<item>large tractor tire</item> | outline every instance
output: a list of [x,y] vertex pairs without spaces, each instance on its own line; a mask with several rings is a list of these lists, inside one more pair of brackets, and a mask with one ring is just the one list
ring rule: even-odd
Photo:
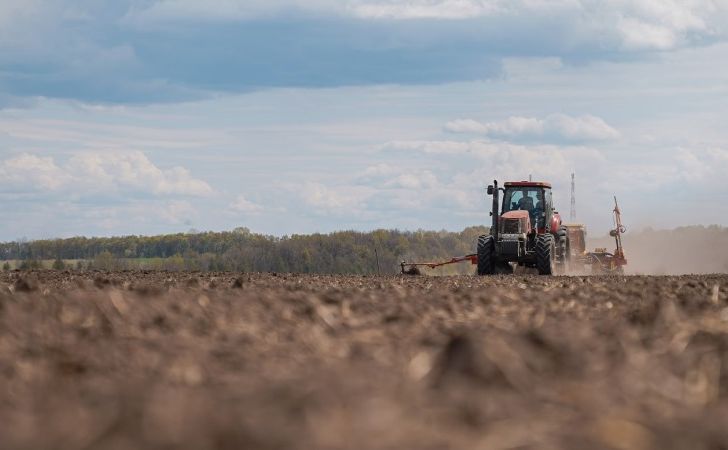
[[539,275],[550,275],[554,274],[555,264],[555,244],[553,235],[549,233],[537,236],[536,245],[536,265]]
[[489,235],[482,235],[478,237],[477,252],[477,272],[479,276],[494,274],[495,267],[494,258],[494,244],[493,237]]
[[567,273],[570,269],[570,258],[571,260],[570,248],[567,229],[565,226],[562,226],[557,233],[557,240],[555,245],[557,250],[556,257],[557,262],[556,267],[558,273],[563,274]]

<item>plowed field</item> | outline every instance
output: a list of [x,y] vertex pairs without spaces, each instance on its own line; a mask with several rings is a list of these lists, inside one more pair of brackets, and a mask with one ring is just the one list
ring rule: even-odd
[[118,272],[48,272],[0,274],[0,449],[494,449],[517,448],[578,449],[728,449],[728,276],[620,277],[381,277]]

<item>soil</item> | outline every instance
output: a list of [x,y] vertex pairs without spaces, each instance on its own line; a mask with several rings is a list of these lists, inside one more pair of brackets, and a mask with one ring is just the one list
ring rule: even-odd
[[541,277],[537,276],[451,277],[401,276],[384,277],[152,272],[7,272],[0,275],[0,448],[7,449],[512,449],[718,449],[728,444],[728,275]]

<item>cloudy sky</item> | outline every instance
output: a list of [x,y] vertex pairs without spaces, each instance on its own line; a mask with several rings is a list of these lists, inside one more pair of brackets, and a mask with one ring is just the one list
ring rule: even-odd
[[618,195],[628,227],[728,224],[728,0],[1,0],[0,11],[0,240],[87,235],[148,234],[247,227],[254,231],[277,235],[343,229],[458,229],[489,222],[485,186],[494,179],[541,179],[553,182],[557,207],[568,217],[570,172],[577,173],[577,216],[596,234],[609,228],[612,195]]

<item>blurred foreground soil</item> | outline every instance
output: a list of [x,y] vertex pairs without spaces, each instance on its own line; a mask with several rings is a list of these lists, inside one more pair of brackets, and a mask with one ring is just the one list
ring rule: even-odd
[[0,449],[367,449],[713,449],[728,448],[728,276],[612,277],[372,277],[254,274],[48,272],[0,274]]

